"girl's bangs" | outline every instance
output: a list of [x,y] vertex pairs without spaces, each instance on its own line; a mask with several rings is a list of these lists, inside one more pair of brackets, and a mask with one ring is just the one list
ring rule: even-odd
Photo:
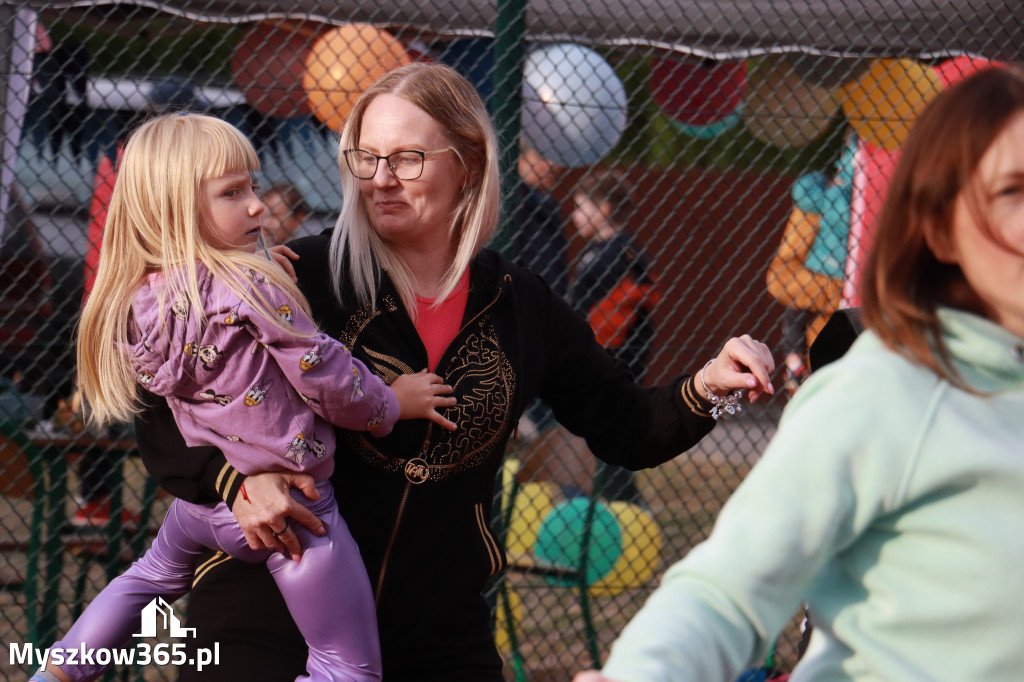
[[216,126],[209,130],[209,139],[210,147],[207,151],[208,160],[203,179],[219,177],[229,173],[242,172],[252,172],[260,169],[259,160],[250,142],[239,132],[228,126]]

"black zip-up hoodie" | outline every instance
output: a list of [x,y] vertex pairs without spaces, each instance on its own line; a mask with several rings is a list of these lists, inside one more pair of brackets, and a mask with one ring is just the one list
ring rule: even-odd
[[[333,483],[341,512],[358,544],[375,592],[386,679],[501,679],[501,661],[494,647],[482,591],[487,580],[507,567],[505,553],[490,523],[494,484],[509,439],[526,404],[537,395],[546,401],[565,428],[586,438],[591,451],[606,461],[633,469],[655,466],[690,448],[713,428],[709,404],[697,396],[690,377],[681,377],[668,385],[648,389],[634,384],[626,367],[613,359],[595,340],[588,324],[538,277],[486,249],[472,261],[467,308],[461,328],[434,370],[454,388],[457,404],[445,412],[459,427],[451,433],[425,420],[400,421],[386,438],[339,430]],[[295,264],[301,287],[321,328],[347,345],[362,362],[389,382],[399,374],[426,368],[427,352],[388,275],[382,275],[375,310],[340,305],[330,290],[327,250],[328,232],[289,244],[302,257]],[[182,449],[169,414],[149,411],[137,425],[140,448],[148,470],[170,493],[191,501],[234,500],[243,477],[213,448]],[[268,614],[268,640],[280,629],[279,614]]]

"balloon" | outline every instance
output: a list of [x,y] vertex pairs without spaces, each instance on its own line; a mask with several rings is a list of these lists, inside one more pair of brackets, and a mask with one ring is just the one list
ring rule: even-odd
[[984,68],[991,66],[1005,67],[1005,64],[982,58],[977,58],[966,55],[960,55],[932,67],[939,77],[942,86],[946,87]]
[[617,144],[626,125],[626,95],[624,87],[612,68],[600,55],[590,49],[572,44],[557,44],[531,49],[526,59],[522,92],[523,104],[521,123],[524,142],[548,161],[566,167],[586,166],[600,160]]
[[367,24],[348,24],[328,31],[317,39],[307,57],[302,82],[308,97],[308,103],[317,119],[336,131],[340,131],[360,95],[386,73],[411,62],[403,45],[391,34]]
[[757,140],[779,148],[802,147],[817,138],[828,128],[839,108],[838,103],[831,91],[802,80],[789,63],[782,59],[763,60],[749,72],[748,87],[743,109],[744,125]]
[[858,136],[867,143],[892,151],[898,149],[907,135],[917,116],[941,88],[940,76],[935,70],[909,59],[886,59],[876,59],[866,74],[841,89],[845,96],[842,105],[843,110]]
[[[504,593],[499,592],[496,604],[495,623],[495,645],[501,651],[511,651],[511,646],[510,630],[504,600]],[[507,589],[508,601],[512,618],[511,626],[513,630],[524,619],[524,609],[520,596],[510,585]]]
[[[618,561],[622,551],[622,535],[618,522],[605,503],[578,497],[560,503],[545,517],[538,531],[535,552],[537,557],[553,564],[575,570],[580,568],[587,515],[589,506],[594,504],[585,564],[585,581],[589,586],[609,574]],[[547,578],[549,584],[571,586],[578,584],[577,580],[570,578]]]
[[306,61],[318,32],[322,30],[320,24],[266,21],[252,26],[239,40],[231,59],[231,70],[249,105],[265,116],[289,118],[307,116],[312,113],[302,82],[306,69]]
[[650,513],[635,504],[619,501],[609,502],[609,509],[616,519],[622,535],[620,556],[610,571],[603,577],[591,585],[589,592],[593,595],[608,596],[617,594],[625,589],[640,587],[652,578],[659,565],[659,556],[663,541],[660,529]]
[[694,138],[706,140],[715,138],[739,124],[742,120],[742,106],[739,107],[720,121],[704,125],[694,125],[684,124],[677,121],[672,121],[673,125],[682,133]]
[[654,100],[674,122],[689,126],[709,126],[727,119],[732,116],[741,103],[743,92],[747,82],[747,67],[745,62],[722,62],[706,64],[690,63],[676,60],[656,59],[652,63],[649,85]]
[[512,508],[505,544],[509,555],[531,555],[537,539],[538,530],[542,522],[552,509],[559,492],[557,484],[549,481],[523,483],[520,487]]
[[871,65],[871,59],[864,57],[835,57],[824,55],[798,54],[786,56],[785,60],[802,80],[824,88],[833,89],[859,78]]

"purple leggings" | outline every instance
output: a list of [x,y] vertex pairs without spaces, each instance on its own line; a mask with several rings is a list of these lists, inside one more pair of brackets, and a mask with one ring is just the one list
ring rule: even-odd
[[[189,592],[198,555],[207,547],[221,550],[246,562],[266,562],[309,648],[307,675],[296,679],[364,682],[381,679],[381,663],[375,609],[371,587],[359,550],[338,510],[330,483],[318,484],[321,499],[312,503],[295,490],[292,494],[321,518],[329,534],[320,538],[298,524],[291,525],[304,549],[300,564],[278,552],[250,549],[236,520],[224,502],[210,508],[174,499],[151,548],[123,574],[112,581],[93,601],[63,639],[52,646],[61,649],[114,649],[126,647],[134,633],[142,633],[141,613],[158,595],[169,603]],[[75,681],[95,679],[106,666],[90,664],[60,667]]]

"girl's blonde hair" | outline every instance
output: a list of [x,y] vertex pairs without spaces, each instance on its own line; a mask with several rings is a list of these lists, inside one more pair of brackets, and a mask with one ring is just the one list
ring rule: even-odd
[[262,256],[216,246],[219,242],[203,209],[204,183],[229,173],[258,171],[260,165],[252,144],[237,128],[215,117],[195,114],[171,114],[151,119],[136,128],[125,145],[109,207],[95,283],[83,310],[77,333],[78,382],[93,424],[129,420],[141,407],[134,374],[127,355],[134,297],[149,273],[165,273],[165,286],[157,291],[162,320],[166,317],[167,306],[184,299],[201,325],[206,323],[199,289],[197,264],[201,263],[254,309],[263,311],[268,322],[291,330],[277,317],[270,302],[247,283],[246,269],[258,272],[287,294],[293,304],[308,314],[307,302],[283,271]]
[[438,305],[453,291],[469,262],[497,231],[500,206],[500,188],[497,139],[485,106],[473,85],[451,67],[435,63],[414,63],[389,72],[361,96],[346,122],[340,139],[338,158],[344,202],[330,245],[330,267],[335,293],[341,299],[344,280],[352,281],[359,304],[373,306],[379,267],[389,272],[407,309],[415,316],[415,295],[408,267],[376,233],[360,200],[359,181],[348,169],[344,159],[344,150],[358,147],[364,114],[369,104],[382,94],[396,95],[419,107],[439,123],[466,169],[467,178],[449,230],[449,237],[455,248],[454,258],[435,300]]

